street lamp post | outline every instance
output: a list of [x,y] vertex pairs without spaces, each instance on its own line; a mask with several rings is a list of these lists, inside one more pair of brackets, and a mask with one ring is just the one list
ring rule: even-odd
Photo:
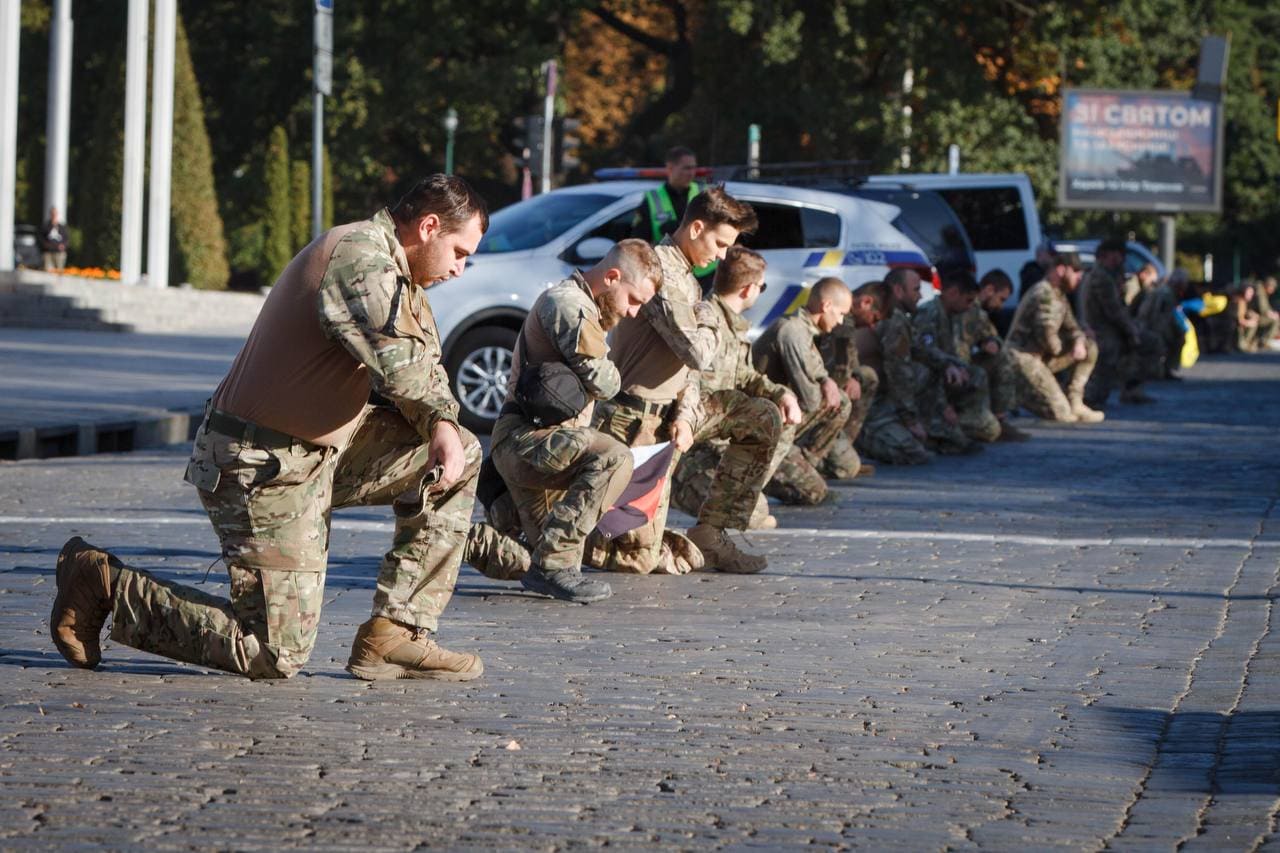
[[454,171],[454,152],[455,134],[459,124],[458,114],[454,108],[450,107],[447,111],[444,120],[444,127],[446,131],[445,174],[452,175]]

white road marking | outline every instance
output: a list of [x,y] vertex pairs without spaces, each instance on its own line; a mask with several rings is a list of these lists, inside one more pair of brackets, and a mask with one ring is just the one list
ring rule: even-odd
[[[747,536],[774,537],[780,536],[829,539],[952,542],[1077,548],[1082,547],[1151,547],[1188,549],[1221,548],[1255,549],[1260,548],[1280,548],[1280,541],[1253,541],[1245,538],[1103,537],[1061,537],[961,532],[850,529],[779,528],[765,531],[749,531]],[[194,515],[176,516],[151,515],[126,517],[110,516],[18,516],[0,515],[0,525],[117,525],[206,526],[210,524],[206,518]],[[391,533],[395,528],[391,522],[339,518],[333,521],[332,528],[339,531]]]

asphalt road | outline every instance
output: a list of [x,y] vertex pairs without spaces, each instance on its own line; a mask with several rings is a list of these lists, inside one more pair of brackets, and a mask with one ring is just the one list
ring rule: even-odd
[[[916,469],[881,468],[875,478],[835,488],[838,502],[812,509],[779,509],[780,529],[750,537],[772,560],[763,576],[611,577],[616,597],[588,608],[553,603],[465,571],[441,629],[442,643],[482,654],[486,676],[468,685],[357,682],[342,670],[356,625],[366,619],[378,560],[389,540],[389,510],[337,512],[325,615],[310,668],[288,683],[253,683],[108,645],[96,673],[66,667],[47,638],[54,558],[74,532],[136,564],[194,583],[217,556],[215,539],[190,489],[180,482],[185,449],[0,464],[0,849],[83,847],[171,849],[651,848],[1078,849],[1280,849],[1280,637],[1274,629],[1280,564],[1279,354],[1203,362],[1180,384],[1155,385],[1156,406],[1118,408],[1099,427],[1032,427],[1034,440]],[[224,574],[215,566],[205,587],[225,593]]]

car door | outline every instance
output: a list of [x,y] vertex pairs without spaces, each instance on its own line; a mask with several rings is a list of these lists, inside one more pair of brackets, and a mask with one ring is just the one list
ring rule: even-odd
[[756,332],[778,317],[792,313],[803,304],[813,283],[832,272],[821,264],[824,259],[842,257],[844,228],[840,215],[835,210],[781,199],[742,195],[742,199],[751,203],[760,222],[756,234],[740,236],[739,243],[760,252],[769,264],[766,275],[767,290],[746,314]]

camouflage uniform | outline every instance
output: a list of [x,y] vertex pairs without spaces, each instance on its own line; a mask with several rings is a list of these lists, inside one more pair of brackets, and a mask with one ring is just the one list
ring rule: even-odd
[[775,382],[789,386],[796,393],[803,415],[800,424],[787,426],[784,435],[785,446],[780,442],[774,465],[779,486],[795,488],[798,484],[790,482],[791,468],[784,463],[793,444],[812,467],[837,479],[855,478],[861,462],[845,430],[854,406],[842,390],[838,392],[839,404],[835,409],[824,406],[821,384],[830,378],[817,342],[821,335],[812,315],[804,309],[791,316],[777,319],[754,343],[752,353],[757,368]]
[[[1071,402],[1081,400],[1097,358],[1097,345],[1086,337],[1076,321],[1069,302],[1059,289],[1046,280],[1042,280],[1021,296],[1004,349],[1012,356],[1018,372],[1018,395],[1019,403],[1041,418],[1071,422],[1076,420]],[[1072,349],[1079,339],[1086,342],[1086,358],[1078,363],[1072,356]],[[1067,395],[1065,396],[1055,374],[1071,369]]]
[[[1005,351],[999,333],[986,310],[976,303],[959,318],[957,332],[957,355],[969,364],[977,365],[986,373],[989,393],[990,409],[998,417],[1007,414],[1017,406],[1017,372],[1012,355]],[[999,348],[995,356],[985,351],[984,344],[993,340]]]
[[[537,427],[509,402],[492,431],[492,461],[508,487],[524,532],[533,549],[532,562],[549,572],[580,570],[585,542],[607,509],[618,499],[632,475],[632,455],[622,443],[586,425],[592,416],[591,405],[577,419],[547,428]],[[610,360],[597,306],[585,279],[578,273],[540,295],[525,322],[517,348],[512,381],[521,369],[554,360],[569,365],[594,400],[611,397],[619,390],[619,372]],[[542,356],[528,356],[530,340],[541,340]]]
[[[672,485],[672,503],[707,524],[724,529],[746,529],[757,504],[757,500],[774,467],[774,455],[784,431],[779,404],[789,392],[786,387],[773,382],[754,368],[748,339],[749,321],[731,309],[717,294],[710,299],[715,321],[716,347],[710,366],[701,372],[700,390],[707,416],[694,435],[694,444],[675,468]],[[699,467],[715,459],[715,464],[705,474]]]
[[[186,477],[195,487],[220,539],[230,578],[230,601],[126,567],[120,571],[114,592],[112,638],[132,647],[176,659],[260,678],[289,677],[306,664],[315,640],[324,588],[331,509],[344,506],[393,504],[395,512],[395,540],[380,565],[372,615],[432,631],[451,596],[469,535],[476,532],[470,521],[481,452],[477,439],[459,426],[466,462],[463,476],[447,489],[435,487],[438,469],[427,469],[427,438],[441,421],[456,426],[457,407],[441,364],[438,333],[423,291],[409,283],[407,262],[385,210],[341,238],[328,261],[319,291],[319,322],[324,330],[367,374],[374,390],[394,403],[394,408],[368,406],[359,413],[357,426],[343,447],[323,447],[260,428],[212,410],[198,431]],[[519,573],[492,561],[523,552],[516,544],[480,527],[472,557],[494,574]]]
[[[916,465],[929,462],[931,455],[907,426],[920,422],[918,397],[928,370],[910,359],[912,338],[909,321],[903,313],[903,319],[889,326],[884,320],[874,328],[858,328],[854,336],[863,361],[876,372],[879,381],[877,391],[858,439],[858,447],[865,454],[888,464]],[[891,345],[894,355],[888,354]]]
[[[654,248],[663,269],[663,284],[654,297],[641,308],[638,318],[624,319],[621,324],[646,324],[655,330],[670,359],[680,365],[666,381],[675,381],[680,387],[673,400],[642,400],[626,393],[597,407],[593,424],[599,430],[630,447],[647,446],[671,439],[671,425],[682,420],[696,430],[705,417],[700,392],[700,372],[711,367],[717,347],[713,309],[701,300],[700,288],[684,253],[667,236]],[[586,561],[591,565],[611,571],[647,574],[664,567],[664,537],[671,496],[672,479],[669,475],[652,522],[609,541],[597,532],[589,538]],[[679,452],[673,455],[672,470],[679,464]],[[612,354],[616,362],[624,355],[616,349]]]
[[[990,407],[989,381],[985,370],[969,361],[971,344],[967,343],[964,326],[964,315],[949,315],[939,299],[934,299],[916,311],[913,320],[916,350],[921,353],[923,361],[933,369],[933,382],[941,387],[947,403],[955,408],[958,418],[958,425],[965,435],[977,441],[992,442],[1000,437],[1001,427]],[[945,382],[945,370],[949,367],[958,367],[969,371],[969,381],[962,386],[953,386]]]
[[851,443],[856,441],[866,421],[879,389],[879,379],[874,369],[861,364],[856,345],[856,325],[852,316],[847,316],[831,334],[819,338],[819,346],[830,377],[843,389],[850,377],[858,381],[861,393],[857,400],[851,400],[852,411],[845,428],[846,435]]
[[1128,388],[1138,385],[1152,360],[1158,358],[1160,346],[1155,335],[1139,328],[1123,301],[1117,276],[1096,263],[1088,272],[1081,286],[1081,318],[1084,327],[1093,331],[1098,349],[1097,365],[1086,389],[1087,400],[1104,403],[1117,386]]

